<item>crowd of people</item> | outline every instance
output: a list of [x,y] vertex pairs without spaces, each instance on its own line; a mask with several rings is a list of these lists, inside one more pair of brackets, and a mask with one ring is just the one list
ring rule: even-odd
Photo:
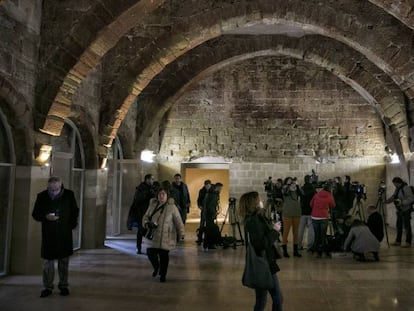
[[[255,288],[256,300],[254,310],[265,310],[267,292],[269,292],[273,302],[272,310],[282,310],[283,298],[276,273],[280,270],[276,260],[278,256],[276,244],[281,242],[283,257],[289,258],[288,239],[290,232],[293,239],[293,257],[302,258],[300,251],[307,248],[312,254],[316,252],[318,257],[329,256],[334,247],[333,239],[341,251],[352,251],[356,260],[365,261],[367,254],[372,254],[375,261],[379,261],[380,242],[384,239],[384,218],[373,204],[366,208],[367,220],[350,213],[355,200],[359,199],[360,192],[355,190],[350,177],[335,177],[332,181],[316,184],[311,175],[305,175],[302,186],[294,177],[279,178],[273,183],[270,178],[266,183],[267,203],[265,207],[258,192],[253,191],[245,193],[240,197],[237,213],[244,223],[246,243],[250,243],[257,254],[265,253],[272,279],[272,288]],[[172,181],[156,182],[153,175],[148,174],[144,177],[144,181],[137,186],[128,215],[127,229],[137,228],[136,248],[138,254],[142,254],[142,244],[144,239],[146,246],[146,254],[153,268],[152,277],[159,277],[160,282],[166,282],[169,262],[169,252],[176,247],[177,242],[183,240],[185,232],[184,227],[191,203],[188,187],[182,180],[181,175],[177,173]],[[54,278],[54,262],[58,261],[59,279],[58,287],[62,296],[69,296],[68,281],[69,256],[73,254],[72,232],[77,226],[79,211],[74,194],[71,190],[65,189],[60,177],[51,177],[48,181],[47,189],[38,194],[32,214],[33,219],[42,223],[42,238],[41,255],[44,260],[43,271],[43,289],[40,296],[46,297],[52,294]],[[220,194],[224,184],[206,179],[197,197],[197,205],[200,210],[200,223],[197,232],[197,244],[202,245],[204,249],[214,249],[220,242],[220,233],[216,218],[219,210]],[[397,231],[396,240],[391,245],[403,247],[411,247],[412,236],[410,219],[413,210],[414,196],[412,188],[398,176],[392,179],[395,189],[390,198],[384,199],[385,203],[393,203],[396,209],[397,220],[396,225]],[[331,226],[331,235],[327,236],[328,226]],[[306,247],[303,240],[307,229]],[[405,242],[402,238],[405,230]]]
[[[350,176],[345,176],[344,179],[338,176],[326,182],[317,182],[312,175],[305,175],[302,186],[295,177],[278,178],[273,183],[271,178],[265,182],[265,188],[267,195],[267,203],[268,217],[276,221],[280,219],[282,223],[282,242],[283,256],[289,259],[288,242],[288,236],[291,231],[293,242],[293,257],[301,257],[300,251],[305,249],[321,258],[325,253],[328,258],[332,251],[353,251],[356,259],[361,260],[365,259],[364,253],[372,253],[375,260],[379,260],[378,252],[379,244],[384,236],[384,219],[375,206],[369,206],[363,211],[356,210],[357,202],[366,198],[363,187],[358,182],[352,183]],[[397,217],[397,235],[396,240],[392,245],[407,247],[411,247],[411,228],[410,223],[412,207],[414,196],[410,186],[399,177],[395,177],[392,181],[395,187],[394,195],[383,201],[395,204]],[[403,229],[406,234],[406,240],[402,241]],[[307,242],[304,241],[305,231],[307,236]],[[361,234],[355,234],[358,230]],[[364,219],[367,213],[368,218]]]

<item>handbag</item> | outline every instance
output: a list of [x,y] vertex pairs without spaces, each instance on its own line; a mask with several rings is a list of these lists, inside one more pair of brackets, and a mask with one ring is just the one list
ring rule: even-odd
[[265,250],[262,251],[262,256],[257,256],[257,255],[253,246],[249,241],[249,235],[247,235],[247,240],[246,259],[245,266],[242,278],[242,284],[247,287],[257,289],[270,289],[274,287],[274,283],[273,279],[267,259]]
[[276,258],[276,259],[280,259],[283,258],[283,252],[281,248],[278,240],[277,239],[274,243]]

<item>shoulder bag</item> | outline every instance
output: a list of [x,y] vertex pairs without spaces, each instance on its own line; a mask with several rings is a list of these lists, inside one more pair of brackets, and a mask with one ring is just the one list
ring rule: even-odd
[[274,287],[274,283],[273,279],[266,256],[266,253],[263,249],[262,256],[257,256],[255,250],[253,246],[249,240],[249,236],[247,233],[247,240],[246,259],[245,266],[242,278],[242,284],[247,287],[257,289],[270,289]]

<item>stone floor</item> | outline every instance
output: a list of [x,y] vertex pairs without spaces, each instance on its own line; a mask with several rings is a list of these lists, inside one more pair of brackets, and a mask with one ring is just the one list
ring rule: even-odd
[[[240,281],[244,262],[244,246],[225,249],[220,248],[206,252],[195,244],[195,235],[193,230],[188,230],[186,241],[170,254],[170,264],[166,283],[160,283],[158,279],[151,276],[152,269],[145,255],[135,255],[135,241],[126,237],[108,240],[105,248],[99,249],[77,251],[71,259],[70,268],[70,282],[71,296],[61,297],[57,291],[47,298],[39,298],[41,287],[41,275],[23,276],[11,276],[0,278],[0,311],[88,310],[111,311],[136,310],[178,310],[183,311],[206,310],[251,310],[254,302],[254,292],[242,286]],[[357,262],[350,258],[340,257],[318,259],[305,251],[302,258],[281,259],[279,262],[281,269],[279,276],[284,296],[284,311],[297,311],[398,310],[403,311],[414,310],[414,253],[412,248],[388,247],[385,240],[381,245],[380,262]],[[271,310],[270,300],[266,310]],[[394,233],[390,231],[390,242]]]

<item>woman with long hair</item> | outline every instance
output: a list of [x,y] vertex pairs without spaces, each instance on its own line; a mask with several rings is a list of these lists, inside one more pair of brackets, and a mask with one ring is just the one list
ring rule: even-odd
[[256,299],[254,311],[261,311],[265,310],[268,291],[273,301],[272,310],[275,311],[281,311],[283,300],[278,278],[276,274],[280,269],[279,268],[276,261],[276,250],[273,243],[278,239],[280,227],[280,222],[273,225],[270,220],[266,218],[266,214],[263,208],[263,204],[260,199],[258,192],[249,192],[242,195],[239,202],[239,214],[244,223],[245,233],[247,243],[251,243],[257,255],[261,255],[264,249],[266,257],[271,272],[274,284],[274,287],[268,290],[266,289],[255,289]]

